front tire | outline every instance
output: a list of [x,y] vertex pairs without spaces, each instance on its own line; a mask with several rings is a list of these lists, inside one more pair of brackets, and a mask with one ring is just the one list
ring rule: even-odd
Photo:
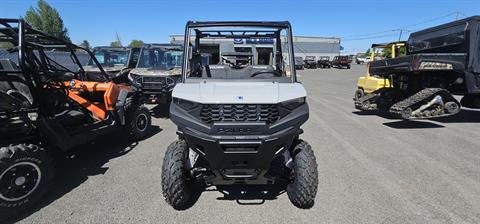
[[292,204],[299,208],[303,209],[307,209],[313,207],[315,199],[317,193],[318,181],[318,176],[317,165],[314,153],[309,144],[305,141],[299,140],[293,150],[293,167],[291,175],[292,179],[291,183],[287,187],[287,193],[288,197]]
[[134,140],[141,140],[145,138],[146,137],[151,126],[151,118],[150,111],[145,106],[141,105],[142,106],[133,106],[127,110],[126,109],[127,114],[126,125],[128,128],[131,135]]
[[356,90],[354,94],[354,100],[356,101],[358,100],[365,95],[365,91],[364,93],[363,89],[360,89],[360,88]]
[[4,220],[24,211],[39,201],[39,200],[47,191],[54,177],[54,170],[52,160],[49,154],[42,148],[36,145],[30,144],[20,144],[0,147],[0,215],[0,220]]
[[164,159],[162,167],[162,189],[163,195],[167,203],[171,205],[175,209],[181,209],[186,206],[189,201],[191,196],[192,188],[190,181],[190,176],[189,171],[186,164],[188,157],[189,150],[187,145],[184,140],[177,140],[168,146]]

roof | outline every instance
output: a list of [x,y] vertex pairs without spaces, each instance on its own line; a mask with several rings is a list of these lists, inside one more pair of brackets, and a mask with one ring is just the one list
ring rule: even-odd
[[183,45],[176,44],[162,43],[152,43],[150,44],[145,44],[141,47],[144,48],[153,48],[170,49],[174,49],[183,50]]
[[456,26],[463,24],[468,23],[471,25],[473,23],[478,23],[480,20],[480,16],[472,16],[464,19],[458,20],[440,25],[425,29],[415,32],[411,33],[410,36],[415,36],[424,34],[439,30],[444,29],[451,27]]
[[253,56],[253,54],[249,52],[224,52],[220,55],[225,56],[245,56],[243,57]]
[[249,27],[264,27],[269,28],[267,27],[278,28],[290,28],[291,26],[289,22],[287,21],[188,21],[187,23],[187,27],[193,28],[198,27],[219,27],[217,26],[226,27],[244,26]]
[[397,42],[384,43],[372,44],[371,48],[386,48],[392,45],[397,44],[404,44],[407,42],[405,41],[395,41]]
[[120,47],[104,46],[99,46],[92,48],[95,50],[103,49],[108,50],[120,51],[129,50],[132,48],[130,47]]

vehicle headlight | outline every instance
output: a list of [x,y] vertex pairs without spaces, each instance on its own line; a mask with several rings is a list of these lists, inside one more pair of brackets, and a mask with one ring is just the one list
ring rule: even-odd
[[129,77],[130,81],[137,84],[141,84],[139,85],[143,84],[143,76],[131,73],[130,73],[128,77]]
[[182,99],[177,98],[173,98],[173,103],[174,103],[183,109],[187,110],[188,111],[193,109],[200,105],[199,104],[199,103],[194,102]]
[[280,103],[282,107],[284,107],[290,110],[292,110],[304,104],[305,102],[305,97],[300,97],[302,98],[298,98],[286,101]]

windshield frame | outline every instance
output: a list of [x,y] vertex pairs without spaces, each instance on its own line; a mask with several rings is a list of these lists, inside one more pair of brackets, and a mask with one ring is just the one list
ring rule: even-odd
[[[290,23],[286,21],[284,22],[253,22],[249,21],[247,22],[243,21],[225,22],[198,22],[188,21],[185,27],[184,44],[184,54],[182,70],[182,83],[188,82],[221,81],[232,82],[237,81],[254,82],[263,81],[286,82],[297,82],[293,49],[293,44],[292,31]],[[243,29],[247,28],[258,29],[261,31],[263,29],[274,29],[278,30],[278,33],[285,32],[287,50],[281,54],[288,53],[288,64],[284,64],[284,70],[285,74],[289,73],[290,77],[286,76],[269,78],[243,79],[228,78],[224,79],[218,79],[195,77],[196,78],[191,77],[187,74],[189,70],[189,61],[192,54],[192,48],[190,45],[193,31],[200,28],[234,28],[239,27]],[[281,36],[277,35],[276,39],[278,45],[282,45]],[[195,34],[195,40],[197,46],[200,40]],[[224,30],[227,32],[230,30]]]
[[[139,53],[137,64],[136,63],[135,68],[142,69],[152,69],[166,71],[178,68],[180,70],[183,66],[183,62],[185,57],[184,55],[184,51],[181,45],[169,44],[150,44],[152,45],[147,45],[142,47]],[[151,51],[159,49],[164,54],[168,52],[178,52],[182,53],[181,58],[182,56],[181,62],[180,64],[175,66],[171,68],[167,68],[163,69],[158,67],[150,66],[141,66],[142,60],[145,51]]]
[[[92,52],[95,58],[102,66],[107,68],[116,67],[127,67],[129,63],[130,57],[131,49],[127,48],[107,47],[95,47]],[[106,59],[105,54],[108,52],[118,52],[125,53],[126,59],[125,63],[121,64],[114,64],[106,63]],[[99,62],[101,61],[96,57],[98,52],[102,54],[104,58],[103,63]],[[92,59],[91,59],[87,62],[87,66],[91,66],[95,64],[93,63],[92,65]]]

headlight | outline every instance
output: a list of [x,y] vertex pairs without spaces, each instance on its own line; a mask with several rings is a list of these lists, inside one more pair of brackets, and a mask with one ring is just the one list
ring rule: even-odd
[[286,108],[290,110],[292,110],[304,104],[305,102],[305,97],[300,97],[302,98],[297,98],[295,99],[282,102],[281,101],[281,106]]
[[173,103],[174,103],[183,109],[187,110],[187,111],[191,110],[195,108],[200,105],[198,103],[182,99],[177,98],[173,98]]
[[138,83],[136,82],[138,82],[137,78],[138,80],[139,76],[132,73],[129,73],[128,75],[128,79],[132,82]]
[[170,87],[175,86],[176,82],[176,80],[172,78],[167,76],[166,78],[165,76],[165,82],[168,87]]

